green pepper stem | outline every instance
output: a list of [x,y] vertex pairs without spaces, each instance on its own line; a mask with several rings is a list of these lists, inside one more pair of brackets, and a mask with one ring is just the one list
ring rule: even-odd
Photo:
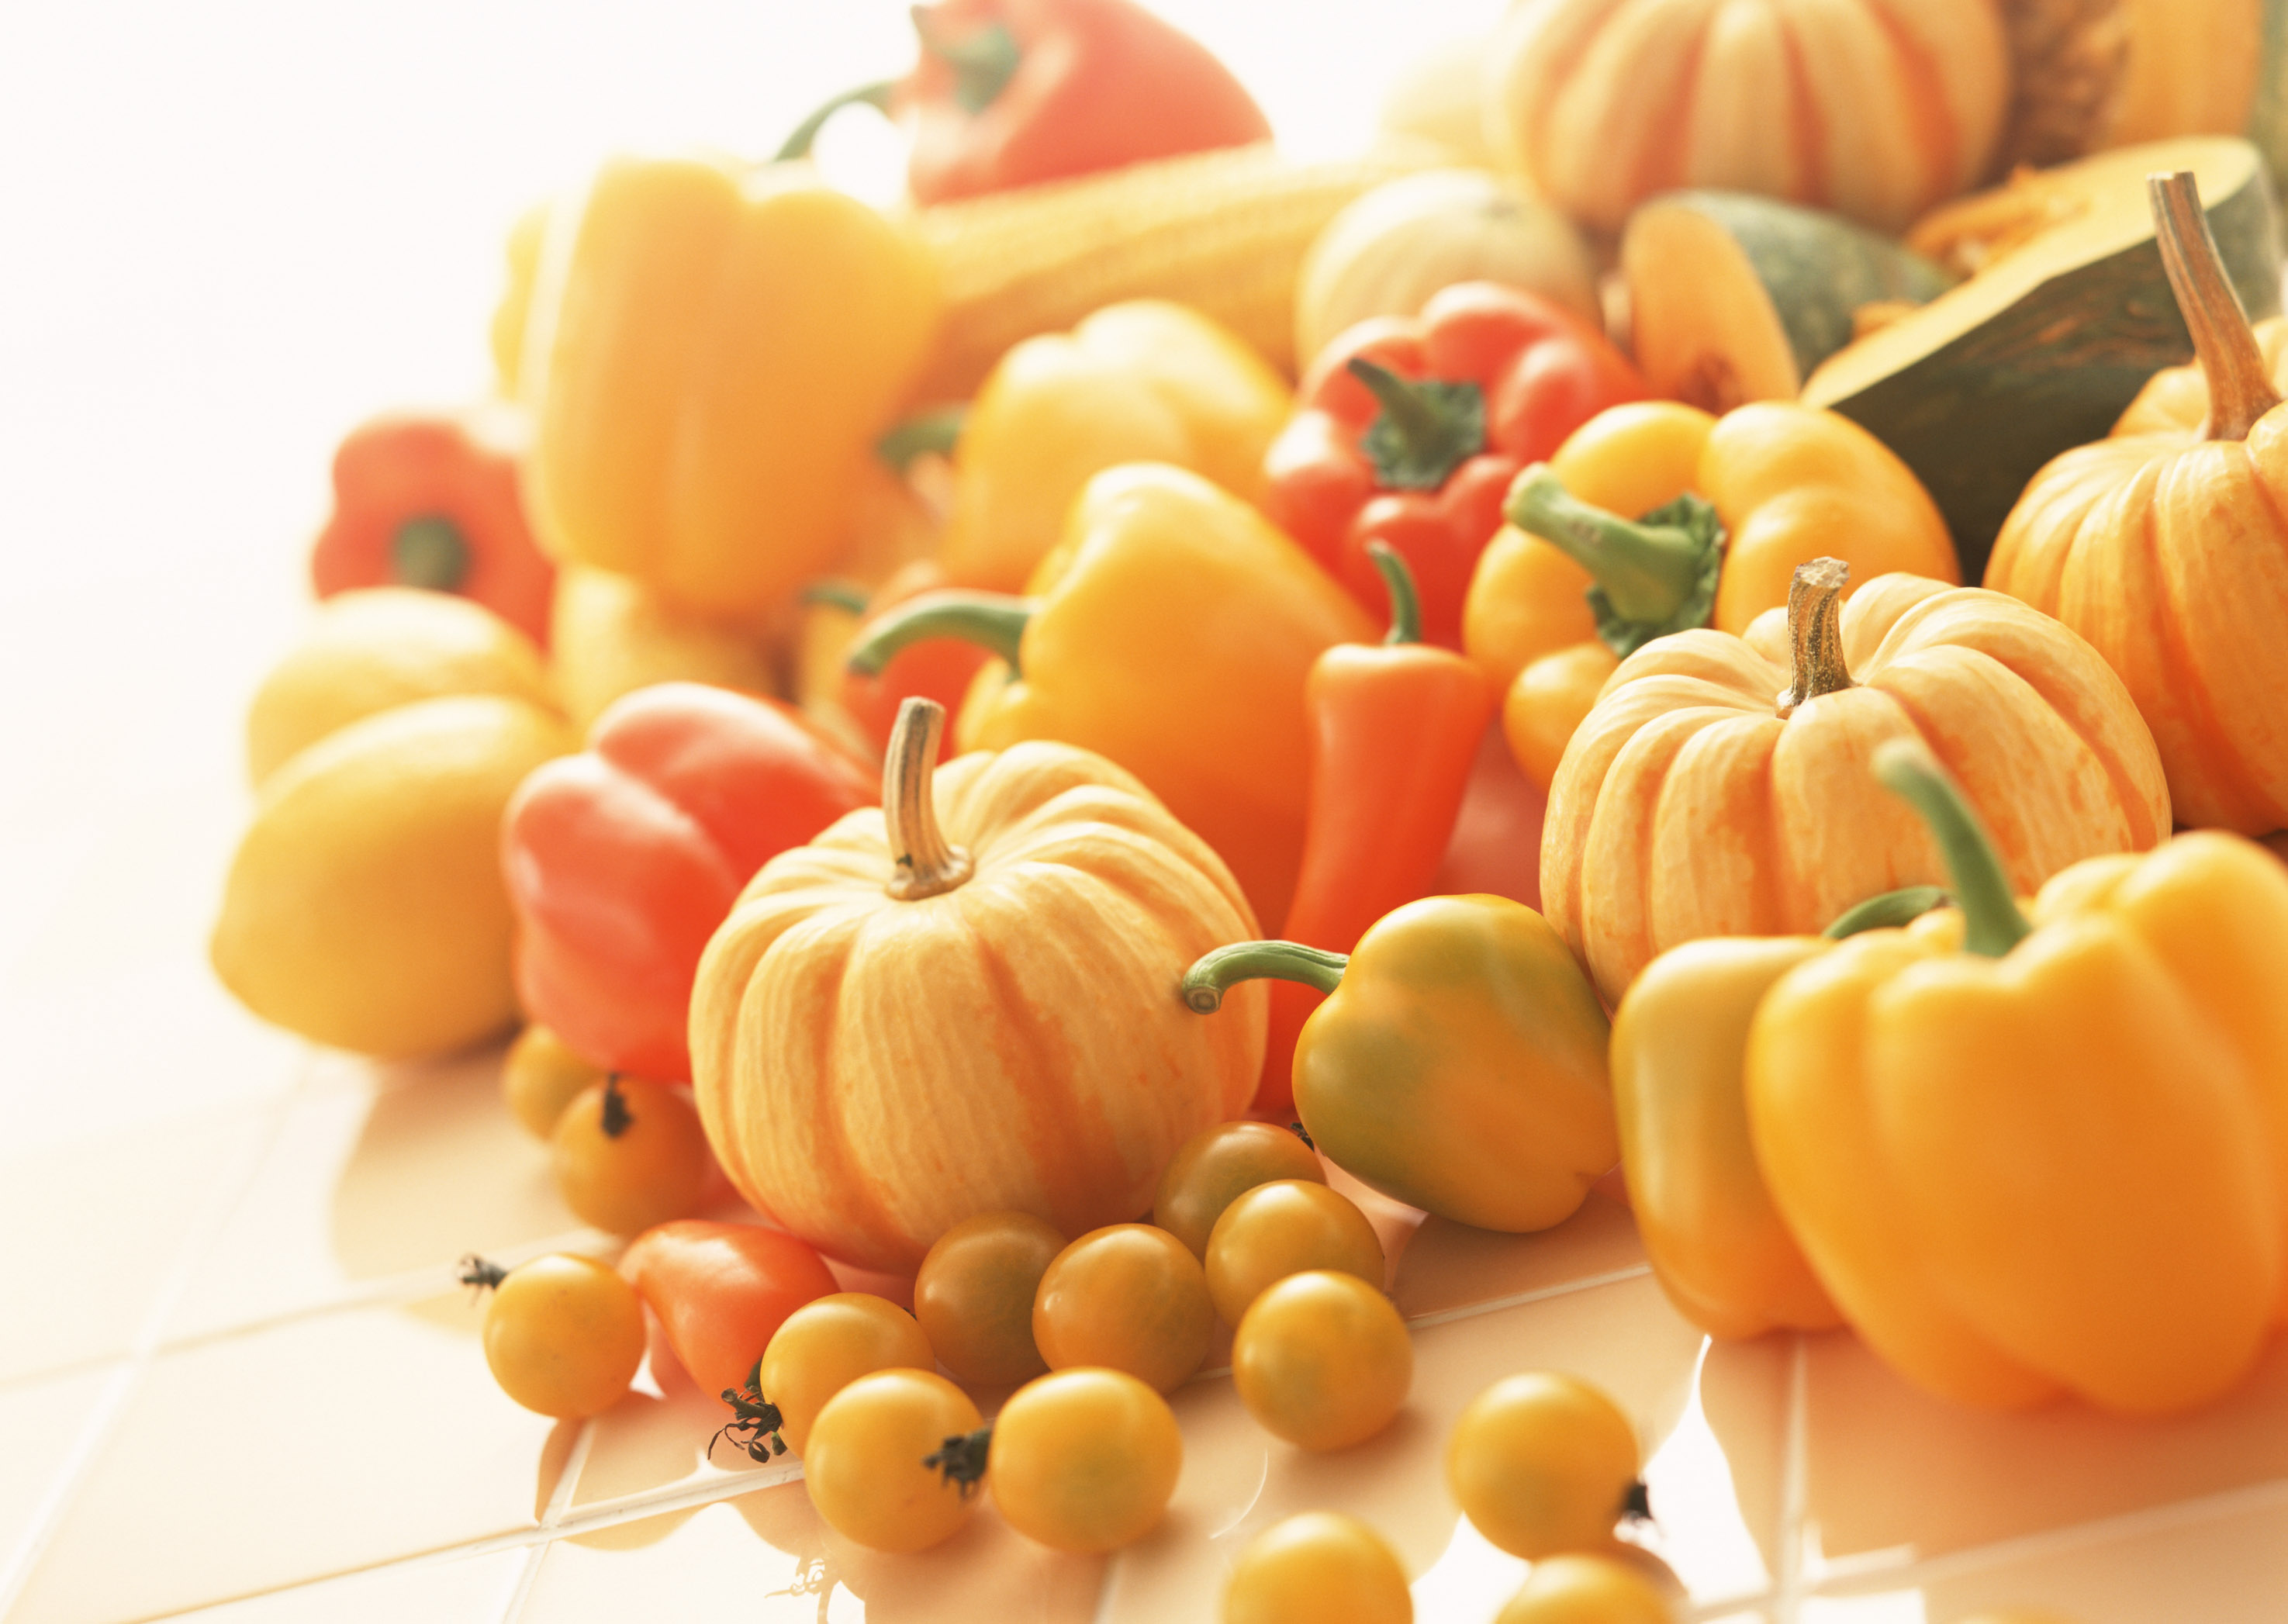
[[1363,355],[1348,360],[1345,369],[1371,393],[1382,409],[1361,440],[1361,449],[1373,466],[1378,485],[1386,489],[1433,490],[1442,489],[1456,468],[1486,448],[1484,392],[1475,383],[1434,379],[1410,380]]
[[919,456],[929,452],[949,456],[956,448],[967,415],[967,406],[957,404],[922,412],[899,421],[874,441],[875,456],[902,475]]
[[1421,643],[1422,623],[1419,596],[1410,570],[1402,554],[1386,542],[1376,541],[1367,543],[1366,554],[1384,579],[1389,599],[1391,625],[1383,641],[1386,646]]
[[1871,761],[1877,779],[1887,788],[1909,801],[1926,823],[1939,845],[1951,879],[1953,895],[1965,917],[1965,948],[1982,956],[2002,957],[2033,930],[2017,906],[2011,884],[1990,836],[1959,786],[1924,746],[1912,740],[1893,739],[1877,748]]
[[390,545],[392,577],[401,585],[449,592],[458,589],[467,575],[472,561],[470,548],[459,527],[442,515],[427,514],[408,519],[394,530]]
[[953,72],[952,98],[964,111],[974,115],[992,105],[1022,61],[1023,51],[1013,32],[998,20],[957,36],[944,33],[935,7],[917,4],[909,8],[923,51],[946,64]]
[[1924,914],[1950,903],[1953,899],[1945,888],[1930,885],[1904,887],[1874,896],[1843,912],[1821,934],[1837,941],[1866,931],[1903,926]]
[[806,606],[823,606],[837,608],[854,615],[862,614],[869,602],[869,594],[862,585],[847,579],[829,577],[812,582],[804,587],[799,593],[799,601]]
[[911,644],[938,638],[951,638],[978,645],[1007,661],[1013,672],[1020,670],[1019,657],[1023,633],[1037,606],[1036,600],[1007,594],[941,590],[919,595],[882,616],[849,651],[846,663],[860,675],[877,676],[892,657]]
[[1195,1013],[1215,1013],[1230,986],[1249,979],[1275,978],[1298,982],[1328,994],[1336,991],[1347,962],[1347,955],[1283,940],[1260,940],[1234,944],[1209,951],[1193,964],[1182,978],[1180,988],[1185,1002]]
[[1547,464],[1537,464],[1521,472],[1505,500],[1504,517],[1514,526],[1553,544],[1587,571],[1603,590],[1616,612],[1626,621],[1662,625],[1674,619],[1691,598],[1701,579],[1708,549],[1683,528],[1631,521],[1574,497]]
[[887,115],[897,81],[884,80],[858,87],[835,96],[807,115],[792,130],[775,155],[773,162],[787,162],[808,156],[820,131],[833,115],[846,107],[860,105],[870,106]]

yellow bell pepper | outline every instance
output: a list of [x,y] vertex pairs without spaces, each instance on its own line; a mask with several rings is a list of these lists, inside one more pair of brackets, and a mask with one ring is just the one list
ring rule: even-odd
[[1644,401],[1609,408],[1581,426],[1543,467],[1521,474],[1504,507],[1507,522],[1481,556],[1464,605],[1463,645],[1505,694],[1503,725],[1521,770],[1546,789],[1567,743],[1620,659],[1652,637],[1706,624],[1738,635],[1765,609],[1784,606],[1794,566],[1823,556],[1846,559],[1854,582],[1896,570],[1958,583],[1960,571],[1943,519],[1912,472],[1871,434],[1843,416],[1785,402],[1757,402],[1720,417],[1673,401]]
[[517,382],[536,424],[526,487],[536,532],[553,555],[640,578],[681,611],[759,630],[803,583],[831,565],[868,451],[926,357],[939,309],[932,262],[905,229],[794,163],[758,167],[695,158],[607,162],[580,200],[552,206],[523,328]]
[[1910,1378],[1945,1397],[1998,1407],[2034,1403],[2064,1390],[2109,1411],[2141,1415],[2179,1411],[2219,1396],[2247,1373],[2282,1310],[2288,1221],[2288,1009],[2276,984],[2288,946],[2288,872],[2253,844],[2217,833],[2185,834],[2147,854],[2093,858],[2055,875],[2022,914],[1974,814],[1943,771],[1919,746],[1895,741],[1875,753],[1877,773],[1921,811],[1946,853],[1959,908],[1857,937],[1784,974],[1758,1008],[1747,1042],[1747,1107],[1756,1156],[1777,1207],[1833,1301],[1870,1344]]
[[1070,333],[1032,337],[1012,347],[983,384],[967,414],[955,454],[956,489],[942,557],[949,579],[959,587],[1017,591],[1061,537],[1071,503],[1092,475],[1116,464],[1149,461],[1185,467],[1251,503],[1261,494],[1264,454],[1284,424],[1292,404],[1285,382],[1252,349],[1217,322],[1182,305],[1157,299],[1108,305],[1081,321]]
[[1185,470],[1153,463],[1114,468],[1091,479],[1072,508],[1063,542],[1036,569],[1026,597],[953,590],[923,594],[878,620],[850,656],[854,668],[872,675],[900,648],[931,637],[964,637],[1003,656],[980,671],[957,718],[959,749],[1000,750],[1027,739],[1055,740],[1091,749],[1129,770],[1226,860],[1259,919],[1284,919],[1299,867],[1309,784],[1305,685],[1317,654],[1335,644],[1373,639],[1366,613],[1299,547],[1242,500]]
[[1300,981],[1329,995],[1306,1021],[1294,1048],[1294,1105],[1307,1131],[1327,1159],[1386,1195],[1460,1223],[1512,1233],[1541,1230],[1569,1217],[1619,1155],[1606,1070],[1609,1026],[1601,1003],[1557,933],[1534,911],[1505,897],[1430,897],[1394,909],[1369,929],[1348,956],[1285,941],[1251,942],[1217,949],[1197,961],[1183,979],[1186,1000],[1196,1011],[1212,1013],[1230,986],[1263,976]]

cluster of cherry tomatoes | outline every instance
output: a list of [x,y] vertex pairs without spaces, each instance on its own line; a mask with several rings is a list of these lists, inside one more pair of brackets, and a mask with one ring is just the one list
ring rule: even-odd
[[[496,1379],[520,1405],[560,1418],[594,1414],[624,1395],[645,1354],[647,1300],[683,1361],[703,1381],[741,1335],[764,1343],[743,1381],[722,1392],[734,1417],[717,1437],[763,1461],[794,1453],[820,1516],[843,1537],[880,1551],[919,1551],[949,1537],[972,1515],[987,1484],[1002,1518],[1025,1535],[1059,1550],[1103,1553],[1134,1542],[1159,1523],[1182,1467],[1182,1435],[1165,1396],[1201,1368],[1219,1317],[1233,1327],[1232,1377],[1238,1398],[1266,1430],[1304,1450],[1340,1450],[1381,1432],[1405,1403],[1413,1374],[1410,1336],[1387,1295],[1380,1240],[1358,1206],[1326,1184],[1319,1159],[1298,1133],[1259,1121],[1228,1121],[1196,1136],[1165,1169],[1148,1222],[1109,1225],[1069,1240],[1030,1213],[988,1212],[954,1226],[927,1253],[914,1283],[912,1313],[878,1295],[841,1291],[802,1243],[754,1231],[774,1247],[710,1288],[745,1301],[679,1302],[653,1259],[668,1231],[735,1227],[669,1224],[703,1201],[713,1167],[687,1095],[671,1087],[596,1075],[536,1028],[512,1050],[504,1075],[512,1109],[551,1143],[560,1190],[584,1222],[639,1238],[619,1271],[589,1257],[554,1254],[506,1271],[473,1262],[464,1278],[494,1287],[483,1342]],[[1537,1372],[1496,1382],[1464,1412],[1448,1445],[1447,1477],[1457,1501],[1487,1540],[1536,1564],[1500,1624],[1657,1624],[1672,1616],[1658,1590],[1613,1555],[1615,1525],[1641,1506],[1638,1441],[1629,1422],[1604,1395],[1569,1377]],[[1224,1604],[1229,1624],[1411,1619],[1405,1570],[1383,1539],[1354,1517],[1312,1511],[1265,1530],[1237,1557]],[[1011,1390],[989,1426],[970,1393]]]

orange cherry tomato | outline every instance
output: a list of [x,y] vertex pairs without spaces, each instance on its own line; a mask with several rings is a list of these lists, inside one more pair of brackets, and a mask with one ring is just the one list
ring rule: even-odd
[[1200,1264],[1172,1234],[1146,1224],[1128,1224],[1103,1227],[1083,1235],[1060,1252],[1042,1278],[1033,1307],[1033,1338],[1051,1370],[1092,1365],[1124,1370],[1165,1393],[1197,1370],[1210,1344],[1214,1312]]
[[804,1476],[813,1503],[829,1526],[856,1544],[881,1551],[909,1552],[927,1549],[956,1532],[974,1509],[973,1482],[944,1467],[949,1445],[982,1449],[980,1411],[957,1385],[933,1371],[894,1367],[861,1376],[835,1394],[816,1414],[804,1454]]
[[632,1235],[692,1212],[700,1203],[712,1166],[711,1157],[696,1111],[687,1093],[671,1086],[616,1076],[581,1093],[565,1110],[552,1136],[552,1153],[559,1189],[569,1208],[584,1223],[614,1233]]
[[1288,1178],[1258,1185],[1237,1195],[1218,1219],[1209,1239],[1205,1266],[1207,1286],[1217,1313],[1235,1327],[1256,1296],[1274,1282],[1305,1270],[1331,1269],[1350,1273],[1380,1288],[1386,1271],[1381,1243],[1362,1212],[1348,1198],[1322,1184]]
[[1405,1571],[1386,1541],[1363,1522],[1342,1513],[1318,1509],[1292,1516],[1259,1533],[1240,1551],[1225,1589],[1222,1624],[1411,1624],[1415,1612]]
[[772,1337],[760,1359],[759,1392],[779,1410],[782,1433],[791,1450],[801,1456],[821,1410],[838,1391],[862,1375],[895,1367],[933,1372],[936,1362],[929,1343],[914,1319],[887,1299],[863,1293],[835,1293],[814,1300],[791,1311]]
[[527,1409],[560,1419],[585,1417],[608,1407],[624,1394],[643,1357],[646,1341],[641,1303],[633,1288],[609,1267],[590,1257],[556,1253],[534,1259],[504,1274],[474,1258],[465,1264],[464,1279],[496,1287],[485,1317],[481,1338],[488,1364],[504,1392]]
[[1125,1371],[1077,1367],[1040,1376],[1013,1395],[995,1419],[987,1467],[996,1503],[1005,1519],[1021,1533],[1059,1550],[1085,1553],[1109,1551],[1133,1543],[1157,1525],[1176,1484],[1182,1462],[1181,1434],[1172,1411],[1160,1392]]
[[914,1287],[915,1316],[939,1360],[961,1382],[975,1386],[1003,1386],[1028,1380],[1048,1368],[1033,1339],[1032,1311],[1041,1279],[1066,1242],[1052,1224],[1029,1212],[1001,1211],[977,1215],[951,1227],[933,1245],[920,1265]]
[[567,1107],[581,1092],[605,1081],[605,1073],[572,1052],[551,1028],[536,1024],[528,1025],[511,1045],[504,1059],[502,1082],[504,1099],[520,1124],[537,1138],[550,1140]]
[[1495,1624],[1674,1624],[1675,1616],[1664,1596],[1648,1580],[1621,1562],[1593,1555],[1561,1554],[1535,1560],[1524,1585],[1496,1617]]
[[1640,1467],[1639,1444],[1633,1425],[1606,1395],[1585,1382],[1558,1373],[1533,1372],[1505,1378],[1485,1390],[1462,1412],[1449,1442],[1445,1471],[1454,1498],[1482,1534],[1498,1548],[1533,1561],[1561,1552],[1594,1550],[1612,1545],[1614,1525],[1633,1502]]
[[1268,1432],[1300,1447],[1319,1452],[1346,1447],[1381,1432],[1405,1403],[1414,1367],[1410,1339],[1400,1312],[1379,1288],[1346,1271],[1311,1270],[1288,1276],[1264,1289],[1247,1309],[1235,1332],[1233,1354],[1234,1387],[1249,1411]]
[[1253,1121],[1237,1121],[1212,1125],[1185,1142],[1167,1165],[1156,1192],[1151,1222],[1175,1235],[1198,1257],[1204,1258],[1213,1226],[1229,1203],[1245,1190],[1278,1179],[1300,1179],[1324,1184],[1324,1175],[1317,1155],[1295,1131]]

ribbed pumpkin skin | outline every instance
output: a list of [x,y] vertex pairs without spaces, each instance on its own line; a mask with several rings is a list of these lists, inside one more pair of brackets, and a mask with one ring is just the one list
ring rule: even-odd
[[1983,175],[1998,139],[2009,94],[2007,44],[1991,0],[1526,0],[1513,10],[1498,39],[1489,104],[1490,139],[1572,217],[1601,231],[1617,231],[1634,203],[1660,192],[1686,187],[1737,189],[1830,209],[1893,231]]
[[1200,1020],[1176,992],[1182,971],[1206,949],[1256,935],[1256,921],[1222,862],[1117,765],[1072,746],[1031,742],[957,758],[935,774],[933,803],[947,839],[973,856],[975,874],[954,891],[909,902],[885,893],[894,867],[879,809],[857,811],[761,868],[708,947],[694,992],[691,1030],[696,1095],[708,1137],[732,1181],[755,1207],[830,1256],[866,1267],[910,1273],[946,1228],[981,1211],[1015,1208],[1037,1213],[1069,1236],[1148,1211],[1162,1167],[1188,1137],[1243,1111],[1261,1066],[1267,1006],[1263,986],[1249,984],[1239,1020]]
[[2146,849],[2170,831],[2169,798],[2153,743],[2123,685],[2093,648],[2056,622],[2000,594],[1893,574],[1861,586],[1840,613],[1845,659],[1858,686],[1812,699],[1782,720],[1775,699],[1791,682],[1784,611],[1768,611],[1740,638],[1703,629],[1654,640],[1622,663],[1568,748],[1552,788],[1540,868],[1545,910],[1611,1003],[1659,952],[1699,937],[1814,934],[1857,901],[1903,885],[1947,883],[1939,852],[1908,804],[1879,786],[1868,762],[1884,739],[1918,733],[1960,781],[1994,836],[2017,890],[2028,893],[2068,863],[2098,853]]
[[[1986,571],[1986,584],[2057,617],[2089,640],[2124,681],[2156,738],[2177,817],[2187,825],[2260,835],[2288,826],[2288,407],[2268,412],[2242,440],[2202,441],[2198,434],[2210,399],[2197,366],[2157,373],[2125,413],[2112,438],[2062,454],[2038,473],[2006,519]],[[2275,318],[2255,325],[2266,370],[2277,388],[2288,389],[2288,321]]]

